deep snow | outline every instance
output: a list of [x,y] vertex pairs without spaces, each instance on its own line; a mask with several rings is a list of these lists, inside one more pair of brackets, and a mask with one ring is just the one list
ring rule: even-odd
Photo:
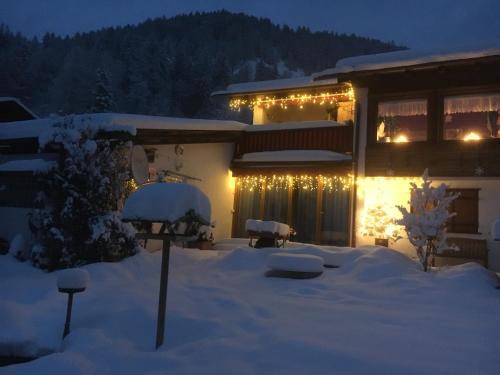
[[88,290],[75,296],[71,333],[59,349],[64,321],[66,296],[56,291],[56,273],[48,274],[17,261],[10,256],[0,256],[0,353],[5,354],[38,354],[49,351],[58,351],[28,363],[1,368],[1,374],[159,374],[311,374],[315,373],[370,374],[492,374],[500,372],[500,294],[490,273],[478,265],[468,264],[425,274],[416,263],[399,253],[382,248],[343,249],[323,247],[322,251],[330,251],[339,269],[326,269],[318,278],[306,280],[264,278],[267,257],[277,250],[242,247],[229,251],[200,251],[174,248],[172,252],[170,274],[165,345],[157,352],[153,351],[160,268],[160,255],[143,252],[120,263],[101,263],[83,267],[91,275]]

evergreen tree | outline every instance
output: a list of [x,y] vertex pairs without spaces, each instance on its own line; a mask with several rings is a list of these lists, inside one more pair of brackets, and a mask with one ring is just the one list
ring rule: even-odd
[[100,68],[97,71],[97,77],[96,86],[94,92],[94,103],[91,109],[91,112],[111,112],[115,107],[113,96],[111,91],[110,84],[108,77],[104,69]]
[[129,192],[129,175],[128,158],[123,155],[130,151],[128,143],[120,142],[112,144],[109,140],[95,138],[99,131],[95,125],[88,122],[74,124],[71,118],[66,118],[63,122],[54,127],[55,131],[40,140],[44,151],[50,151],[55,145],[61,154],[58,166],[38,176],[42,189],[37,198],[38,207],[31,214],[30,226],[35,235],[37,242],[30,255],[33,265],[50,270],[76,266],[82,264],[103,261],[118,260],[135,253],[136,249],[135,233],[131,225],[122,222],[117,208]]

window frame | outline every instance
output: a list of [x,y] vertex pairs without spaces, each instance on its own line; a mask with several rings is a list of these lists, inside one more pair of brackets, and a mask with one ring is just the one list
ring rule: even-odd
[[[436,138],[436,121],[435,117],[436,109],[436,96],[434,92],[430,90],[423,91],[398,92],[387,94],[369,94],[368,99],[367,123],[368,127],[367,132],[367,146],[374,147],[380,147],[384,148],[389,147],[399,147],[412,144],[415,145],[434,142]],[[378,142],[377,139],[378,113],[378,107],[380,102],[391,101],[397,101],[400,100],[427,100],[427,135],[426,140],[418,141],[411,141],[403,143],[387,142]]]
[[[312,244],[322,244],[321,232],[323,216],[322,206],[324,191],[321,182],[320,185],[316,191],[315,219],[315,227]],[[234,239],[238,232],[239,203],[241,191],[236,185],[234,197],[231,235]],[[295,229],[295,214],[297,201],[293,198],[294,189],[289,187],[288,192],[287,223],[290,227]],[[264,220],[266,199],[268,195],[267,190],[264,183],[263,189],[257,191],[259,206],[256,220],[257,219]],[[349,209],[345,218],[347,230],[346,235],[346,246],[348,246],[350,239],[351,213]],[[350,207],[352,202],[352,188],[348,195],[348,207]]]
[[[438,119],[438,131],[437,138],[439,142],[443,142],[447,144],[461,144],[466,143],[461,139],[445,139],[444,134],[444,124],[445,120],[444,105],[444,99],[447,97],[462,96],[488,94],[500,94],[500,85],[485,85],[481,86],[476,86],[445,89],[437,90],[436,93],[439,99],[439,105],[437,108],[437,113],[435,114]],[[489,138],[481,139],[481,142],[486,142],[491,143],[500,142],[500,137],[498,138]],[[471,144],[475,144],[477,142],[470,142]]]

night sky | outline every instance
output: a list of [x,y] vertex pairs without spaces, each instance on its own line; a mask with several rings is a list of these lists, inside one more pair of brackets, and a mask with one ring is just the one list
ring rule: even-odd
[[314,30],[326,30],[372,37],[416,48],[436,47],[449,44],[469,44],[477,40],[500,40],[500,0],[329,0],[183,0],[0,0],[0,22],[6,24],[14,31],[19,31],[28,36],[41,35],[48,31],[60,34],[72,34],[78,31],[89,31],[103,27],[138,23],[149,17],[169,16],[196,11],[205,11],[221,9],[266,17],[277,23],[293,26],[305,25]]

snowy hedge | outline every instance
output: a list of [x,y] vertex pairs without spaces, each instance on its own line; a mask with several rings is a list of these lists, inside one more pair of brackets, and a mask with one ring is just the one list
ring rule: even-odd
[[35,266],[51,270],[93,262],[120,259],[135,253],[137,247],[132,226],[122,222],[118,209],[120,204],[130,191],[130,180],[127,153],[130,147],[130,143],[123,141],[112,141],[97,137],[100,130],[98,125],[88,122],[75,124],[71,118],[67,118],[48,133],[43,134],[39,140],[42,152],[57,149],[60,156],[58,167],[37,176],[41,190],[37,198],[37,207],[31,214],[30,226],[35,235],[37,243],[25,257],[30,258]]

